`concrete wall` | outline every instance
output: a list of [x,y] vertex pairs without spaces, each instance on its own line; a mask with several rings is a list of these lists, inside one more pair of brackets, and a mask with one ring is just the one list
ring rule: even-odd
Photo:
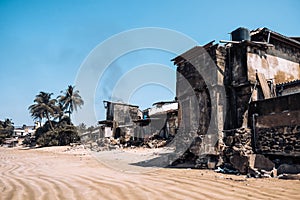
[[[174,62],[177,66],[177,86],[176,93],[179,103],[179,117],[181,127],[187,132],[192,132],[196,130],[199,137],[206,133],[208,129],[211,118],[213,123],[218,128],[214,131],[221,135],[217,130],[221,128],[228,130],[251,126],[251,120],[249,120],[249,103],[254,100],[274,97],[276,94],[273,84],[277,84],[300,79],[300,43],[293,41],[289,38],[268,30],[264,29],[257,32],[251,36],[252,41],[242,41],[238,43],[227,44],[223,47],[211,43],[205,45],[205,49],[210,56],[209,58],[204,55],[200,48],[195,47],[175,58]],[[208,63],[212,59],[217,66],[218,70],[215,76],[209,77],[217,84],[213,86],[209,85],[205,79],[196,69],[200,68],[208,71],[211,70]],[[218,92],[211,93],[211,90],[220,87],[225,86],[226,94],[226,112],[224,109],[225,106],[218,103],[211,104],[211,99],[218,99]],[[267,115],[263,117],[258,117],[258,121],[265,125],[272,121]],[[280,113],[276,114],[283,116],[282,120],[293,120]],[[272,84],[268,85],[267,80],[270,79],[274,80]],[[271,107],[277,104],[274,102],[270,102]],[[218,113],[212,113],[212,110],[218,110]],[[296,113],[289,112],[291,116]],[[268,89],[269,95],[265,94]],[[256,71],[259,73],[257,79]],[[216,102],[223,102],[221,99]],[[262,106],[260,109],[265,110]],[[222,117],[226,114],[226,118]],[[273,107],[274,111],[277,108]]]
[[[201,47],[195,47],[182,55],[183,59],[177,63],[178,59],[175,59],[175,63],[178,67],[177,68],[176,96],[179,103],[179,113],[180,127],[182,132],[190,133],[193,137],[198,138],[197,141],[205,141],[203,142],[197,143],[197,146],[191,146],[190,150],[196,155],[199,155],[203,153],[213,154],[217,154],[216,148],[217,143],[215,141],[222,137],[222,133],[224,122],[224,104],[219,102],[225,102],[225,99],[222,99],[218,90],[223,86],[223,77],[225,65],[225,54],[224,56],[225,48],[217,45],[213,45],[205,49]],[[209,73],[211,76],[202,77],[202,75],[208,73],[202,73],[201,70]],[[212,99],[214,103],[212,105]]]
[[252,53],[248,53],[247,56],[247,60],[248,80],[254,82],[255,82],[256,78],[256,72],[260,72],[263,73],[266,79],[274,79],[276,85],[277,84],[278,84],[295,80],[300,79],[300,67],[299,63],[293,62],[283,58],[277,57],[267,54],[266,53],[263,57],[257,54]]
[[300,97],[300,93],[290,95],[258,101],[256,102],[252,102],[249,109],[249,121],[251,121],[251,126],[253,137],[253,144],[254,148],[257,153],[268,154],[286,155],[295,156],[295,155],[300,156],[300,106],[299,101]]
[[225,130],[229,130],[239,128],[243,126],[246,112],[248,109],[248,103],[251,97],[251,92],[254,85],[248,81],[247,64],[247,52],[250,48],[247,43],[243,43],[239,44],[233,44],[227,47],[226,63],[224,79],[224,84],[226,89],[227,103],[227,107],[225,123],[224,128]]

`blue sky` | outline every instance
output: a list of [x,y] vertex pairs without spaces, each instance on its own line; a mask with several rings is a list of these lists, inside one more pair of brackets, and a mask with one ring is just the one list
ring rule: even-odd
[[[0,66],[1,70],[0,77],[1,90],[0,107],[0,119],[11,118],[16,125],[34,124],[26,108],[33,103],[34,96],[40,91],[53,92],[55,98],[69,83],[73,85],[80,67],[86,57],[97,45],[113,35],[130,29],[148,27],[159,27],[171,29],[181,32],[196,40],[200,44],[204,44],[212,40],[229,39],[228,33],[241,26],[251,29],[262,27],[267,27],[277,32],[290,36],[300,36],[299,22],[300,16],[300,1],[296,0],[250,1],[180,1],[176,0],[144,1],[118,1],[70,0],[34,1],[0,0]],[[143,63],[160,63],[174,69],[170,60],[175,56],[170,53],[151,50],[144,50],[123,56],[112,64],[122,66],[123,72]],[[130,103],[139,104],[143,108],[151,106],[151,102],[159,100],[169,100],[174,98],[173,92],[155,85],[142,87],[132,96]],[[96,92],[95,101],[95,112],[99,120],[104,117],[102,100],[107,99],[100,84]],[[110,73],[118,73],[116,70]]]

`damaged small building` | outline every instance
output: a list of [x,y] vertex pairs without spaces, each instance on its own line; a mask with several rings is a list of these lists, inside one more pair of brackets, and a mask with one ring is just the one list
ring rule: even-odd
[[139,106],[122,103],[119,102],[103,101],[105,109],[106,109],[106,120],[101,121],[97,122],[101,125],[105,125],[100,129],[101,135],[101,137],[111,137],[118,138],[122,136],[129,135],[133,136],[134,134],[134,130],[135,126],[134,121],[138,120],[142,118],[142,111],[139,110]]
[[147,121],[146,125],[150,126],[151,129],[150,134],[157,132],[158,135],[163,138],[168,138],[169,136],[174,137],[176,133],[178,126],[178,103],[175,101],[163,101],[161,102],[157,102],[152,105],[154,106],[145,110],[144,111],[144,120],[146,120]]
[[[298,162],[300,156],[299,152],[300,136],[300,108],[299,103],[300,81],[300,43],[298,39],[285,36],[265,28],[250,31],[245,28],[239,28],[232,32],[230,41],[220,41],[226,45],[215,44],[211,42],[201,47],[197,46],[178,56],[172,60],[177,67],[177,86],[176,97],[179,103],[180,122],[185,131],[189,131],[188,127],[194,127],[197,120],[197,133],[198,143],[190,148],[191,152],[200,157],[204,154],[206,155],[219,156],[224,162],[229,164],[243,173],[247,172],[249,164],[249,154],[257,153],[265,155],[273,160],[278,158],[282,162],[288,158],[290,162]],[[217,139],[209,151],[201,151],[208,141],[202,140],[206,134],[210,134]],[[199,68],[215,71],[210,79],[214,79],[213,84],[199,72]],[[211,64],[205,53],[208,53],[214,64],[213,68]],[[188,86],[194,91],[190,93],[185,92]],[[222,95],[222,87],[224,87],[226,96]],[[208,130],[211,125],[215,126],[213,130]],[[198,109],[194,109],[196,104],[191,101],[196,101]]]
[[104,101],[104,105],[106,110],[106,120],[101,121],[97,122],[101,125],[100,132],[100,138],[107,137],[113,137],[116,139],[122,137],[132,137],[136,141],[143,141],[154,135],[166,139],[170,137],[174,137],[176,133],[178,125],[178,103],[175,101],[167,101],[154,103],[152,107],[141,111],[138,106],[118,102]]

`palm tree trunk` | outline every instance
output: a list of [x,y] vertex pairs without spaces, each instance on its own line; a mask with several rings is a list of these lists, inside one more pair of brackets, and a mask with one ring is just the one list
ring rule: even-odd
[[49,123],[52,130],[53,132],[54,130],[54,128],[49,116],[49,114],[50,113],[46,112],[46,115]]

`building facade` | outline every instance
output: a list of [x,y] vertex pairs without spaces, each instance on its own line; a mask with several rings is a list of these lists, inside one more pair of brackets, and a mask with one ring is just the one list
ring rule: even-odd
[[[214,41],[202,46],[197,46],[178,56],[172,60],[177,67],[177,86],[176,97],[179,103],[179,110],[182,130],[187,132],[196,130],[199,143],[197,148],[191,147],[197,156],[204,153],[211,154],[215,149],[215,153],[221,152],[222,146],[222,138],[226,137],[226,132],[243,127],[258,132],[256,124],[260,117],[256,110],[250,104],[257,101],[268,101],[268,104],[275,105],[277,100],[269,101],[268,99],[276,99],[280,95],[288,95],[299,92],[300,68],[300,41],[280,34],[265,28],[250,31],[245,28],[239,28],[232,32],[230,41],[223,41],[224,45],[214,44]],[[300,111],[295,106],[296,101],[300,100],[297,95],[295,100],[289,105],[293,108],[287,108],[287,110],[294,110]],[[205,135],[211,135],[213,142],[205,140]],[[256,136],[254,143],[262,142],[256,140],[264,138]],[[212,76],[206,77],[207,71],[212,71]],[[209,144],[208,151],[201,151]],[[225,98],[222,92],[223,87],[225,90]],[[286,99],[294,99],[295,97],[288,97]],[[295,142],[300,142],[296,137]],[[279,123],[279,126],[287,125]],[[213,129],[208,129],[213,125]],[[297,120],[296,124],[300,125]]]

